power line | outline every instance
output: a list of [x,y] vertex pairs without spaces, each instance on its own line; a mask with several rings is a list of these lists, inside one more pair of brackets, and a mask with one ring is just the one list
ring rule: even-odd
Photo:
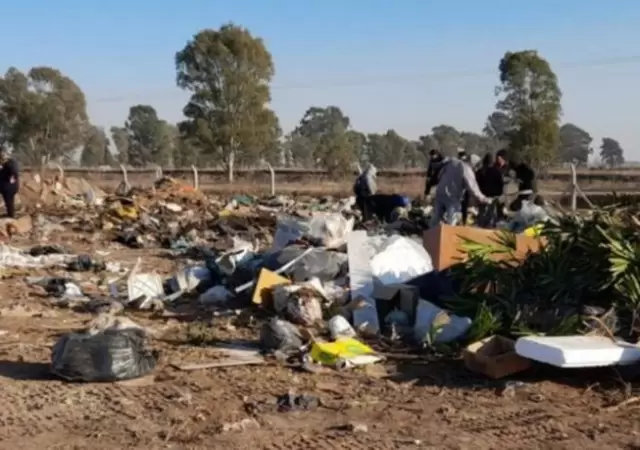
[[[343,87],[361,87],[381,84],[396,83],[419,80],[461,78],[496,75],[496,69],[478,69],[462,71],[439,71],[410,73],[393,76],[383,77],[350,79],[333,81],[326,83],[294,84],[276,85],[271,86],[271,90],[277,90],[284,91],[291,90],[316,89]],[[565,69],[592,68],[640,63],[640,55],[630,55],[628,56],[613,57],[555,63],[552,67]],[[160,91],[105,97],[94,99],[93,102],[100,103],[111,103],[129,101],[133,98],[149,97],[160,98],[167,98],[187,95],[186,91],[170,92],[163,90],[161,94]]]

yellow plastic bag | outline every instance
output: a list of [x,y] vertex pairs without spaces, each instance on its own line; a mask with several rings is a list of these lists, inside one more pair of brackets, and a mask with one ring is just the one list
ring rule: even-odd
[[113,209],[114,214],[120,219],[124,219],[137,220],[138,218],[138,209],[133,206],[120,206]]
[[543,228],[543,224],[538,224],[525,229],[524,232],[525,236],[530,237],[536,237],[540,236],[540,234]]
[[311,356],[313,360],[319,364],[341,368],[375,363],[383,359],[373,349],[357,340],[352,338],[344,338],[331,342],[314,342],[311,349]]

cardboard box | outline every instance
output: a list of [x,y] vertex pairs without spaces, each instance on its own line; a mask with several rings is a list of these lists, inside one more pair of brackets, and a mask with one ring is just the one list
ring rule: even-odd
[[419,291],[417,287],[405,284],[396,284],[384,285],[378,282],[374,282],[374,287],[373,296],[376,302],[380,320],[383,321],[392,310],[396,308],[406,313],[409,319],[410,326],[415,322],[416,312],[419,296]]
[[[423,235],[423,245],[430,255],[432,259],[435,270],[443,270],[448,268],[452,265],[465,260],[465,255],[460,246],[464,240],[460,238],[472,240],[479,243],[492,243],[499,242],[499,230],[490,230],[472,227],[462,226],[453,226],[443,224],[425,231]],[[516,234],[516,257],[521,259],[525,257],[528,251],[538,251],[543,243],[540,239],[526,236],[522,234]],[[496,255],[497,260],[504,255]]]
[[515,351],[515,341],[501,336],[493,336],[469,345],[463,352],[463,357],[466,367],[473,372],[480,373],[494,379],[502,378],[528,369],[531,365],[531,361],[518,355]]
[[267,303],[270,303],[271,292],[274,287],[280,285],[286,285],[291,284],[290,280],[276,273],[263,268],[260,272],[252,297],[252,303],[258,305]]

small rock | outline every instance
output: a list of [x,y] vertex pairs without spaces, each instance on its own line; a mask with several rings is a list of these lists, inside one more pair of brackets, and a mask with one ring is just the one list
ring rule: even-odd
[[238,431],[255,430],[260,429],[261,426],[257,420],[252,418],[246,418],[238,422],[226,423],[222,425],[222,432]]
[[350,431],[354,433],[367,433],[368,431],[368,427],[366,424],[354,422],[350,422],[347,426],[346,428]]

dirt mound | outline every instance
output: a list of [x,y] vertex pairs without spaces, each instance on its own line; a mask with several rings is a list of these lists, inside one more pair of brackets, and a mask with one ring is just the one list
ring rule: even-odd
[[18,199],[19,204],[27,208],[39,206],[47,206],[56,204],[69,198],[82,198],[89,193],[93,192],[93,194],[96,198],[106,196],[105,192],[98,188],[92,185],[86,179],[69,177],[61,180],[57,177],[50,179],[46,179],[41,182],[37,176],[35,177],[29,177],[21,179],[21,184]]

